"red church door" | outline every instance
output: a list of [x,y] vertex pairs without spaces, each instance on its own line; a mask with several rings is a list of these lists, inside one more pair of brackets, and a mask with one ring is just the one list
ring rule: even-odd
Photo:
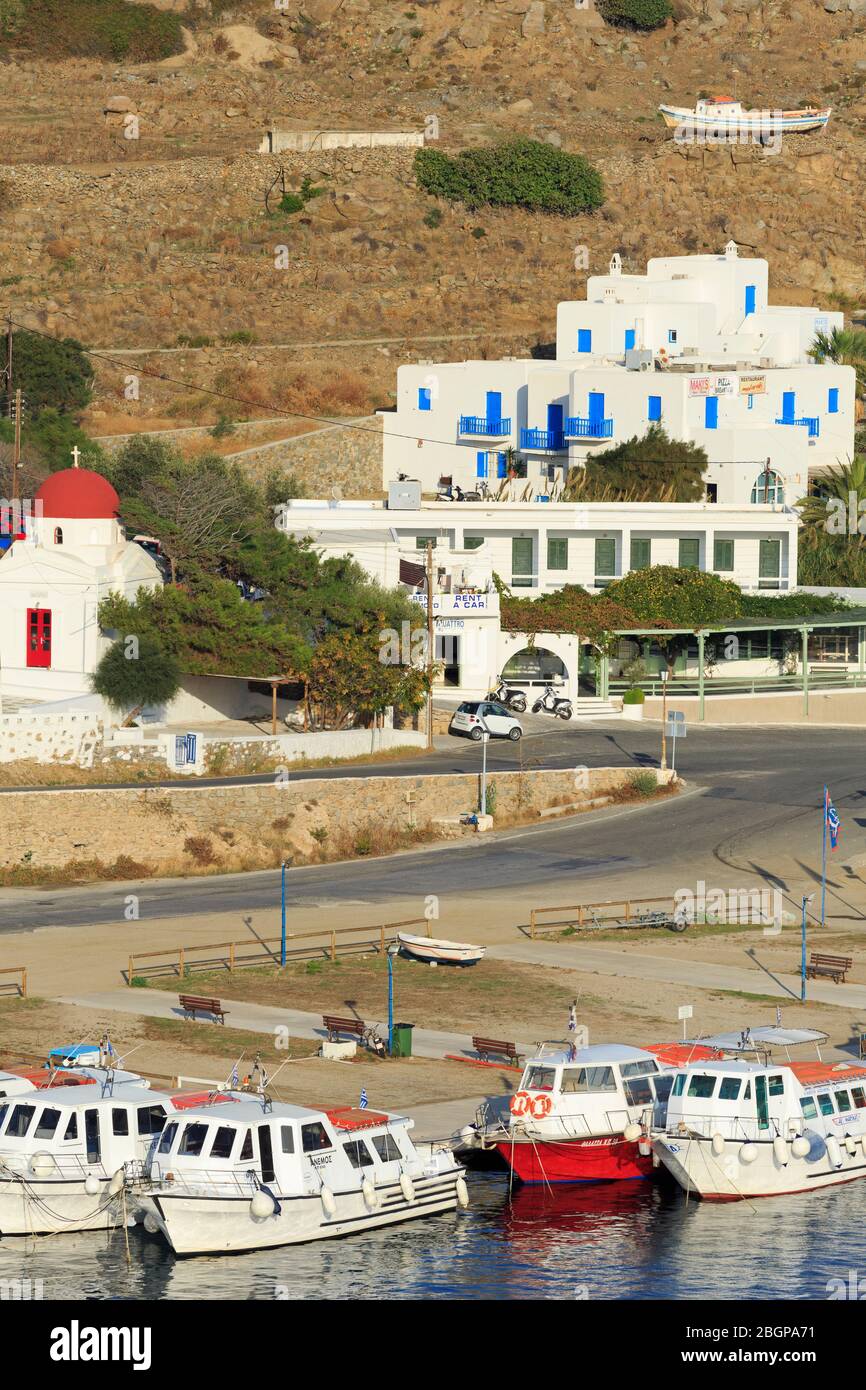
[[29,667],[51,668],[51,610],[27,609],[27,641],[26,664]]

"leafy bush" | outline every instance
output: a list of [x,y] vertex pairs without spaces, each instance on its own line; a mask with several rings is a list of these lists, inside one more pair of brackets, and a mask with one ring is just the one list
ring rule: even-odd
[[596,8],[605,20],[611,24],[647,30],[662,27],[674,12],[668,0],[597,0]]
[[623,704],[632,705],[643,705],[645,698],[644,691],[639,688],[632,688],[623,693]]
[[434,207],[425,214],[423,221],[426,226],[431,229],[436,229],[441,223],[443,219],[443,214],[440,208]]
[[184,851],[199,865],[206,866],[214,862],[215,856],[211,840],[206,836],[190,836],[184,840]]
[[658,788],[658,783],[656,773],[651,771],[643,771],[632,774],[629,780],[631,786],[637,794],[644,797],[654,795]]
[[81,344],[73,338],[55,339],[24,329],[16,329],[13,334],[13,387],[21,389],[31,416],[50,406],[61,413],[83,409],[90,402],[94,372]]
[[615,494],[625,500],[692,502],[702,500],[705,491],[704,478],[708,460],[705,450],[692,442],[673,439],[659,426],[652,424],[644,435],[634,437],[588,458],[580,478],[581,500],[590,500],[588,493],[598,494],[605,489],[605,500],[612,500]]
[[529,210],[572,216],[600,207],[604,199],[602,179],[597,170],[580,156],[561,151],[550,145],[523,137],[491,147],[461,151],[455,158],[433,148],[418,149],[415,158],[415,172],[419,186],[430,194],[474,208],[486,205],[523,207]]

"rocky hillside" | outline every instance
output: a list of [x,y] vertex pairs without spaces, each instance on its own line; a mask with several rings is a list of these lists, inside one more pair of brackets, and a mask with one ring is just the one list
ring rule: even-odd
[[[348,415],[388,402],[398,359],[521,353],[552,339],[556,301],[581,294],[587,271],[575,269],[575,247],[586,247],[590,274],[620,249],[627,268],[641,269],[647,255],[719,249],[729,237],[771,260],[772,295],[780,302],[820,301],[853,311],[866,301],[859,192],[866,176],[866,0],[674,0],[676,18],[654,34],[621,31],[569,0],[295,0],[195,4],[158,0],[158,8],[181,12],[185,51],[160,62],[120,67],[88,57],[55,61],[7,46],[0,51],[4,260],[0,272],[0,312],[105,349],[201,344],[180,354],[127,357],[100,368],[101,419],[120,429],[131,420],[182,424],[215,418],[222,407],[192,387],[208,385],[244,395],[264,416],[282,409]],[[267,157],[255,153],[266,124],[421,129],[432,115],[446,151],[522,133],[587,155],[603,173],[607,198],[599,213],[576,219],[443,207],[441,220],[428,216],[435,203],[415,186],[411,149]],[[698,93],[731,89],[747,104],[777,107],[815,101],[835,108],[824,135],[786,138],[782,149],[677,147],[655,111],[662,99],[691,104]],[[318,193],[295,215],[268,214],[264,194],[282,169],[290,191],[307,177]],[[138,364],[189,385],[142,379],[140,402],[123,401],[123,377]]]

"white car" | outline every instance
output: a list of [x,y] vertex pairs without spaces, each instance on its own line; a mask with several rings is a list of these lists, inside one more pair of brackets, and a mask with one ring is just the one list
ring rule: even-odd
[[522,727],[518,719],[502,704],[491,701],[467,701],[460,704],[450,723],[449,732],[455,735],[468,737],[475,741],[480,741],[485,730],[493,737],[506,737],[515,742],[522,737]]

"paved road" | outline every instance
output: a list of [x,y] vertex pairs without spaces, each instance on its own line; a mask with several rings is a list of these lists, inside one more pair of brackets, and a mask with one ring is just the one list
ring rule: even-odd
[[[843,822],[841,849],[832,862],[828,914],[853,924],[864,921],[857,900],[860,862],[866,863],[866,772],[858,759],[864,733],[845,729],[750,730],[739,729],[691,729],[680,751],[680,766],[690,790],[670,802],[611,808],[573,818],[380,859],[294,869],[289,876],[289,905],[378,904],[433,892],[462,899],[496,888],[566,885],[578,898],[627,878],[630,893],[664,891],[701,879],[726,885],[763,880],[781,890],[788,910],[799,910],[799,893],[814,889],[819,878],[822,788],[827,780]],[[131,890],[140,893],[142,917],[188,916],[275,907],[278,902],[278,876],[272,871],[187,880],[147,881]],[[658,728],[617,725],[574,727],[525,741],[524,756],[550,767],[636,764],[651,765],[657,750]],[[0,890],[0,930],[118,921],[121,884],[62,890]],[[478,749],[461,743],[454,750],[387,766],[390,774],[466,770],[478,763]],[[490,765],[504,768],[520,765],[510,744],[491,746]],[[366,766],[353,770],[360,776],[375,775],[381,770]],[[346,775],[342,768],[312,776]],[[599,895],[619,896],[622,887]]]

